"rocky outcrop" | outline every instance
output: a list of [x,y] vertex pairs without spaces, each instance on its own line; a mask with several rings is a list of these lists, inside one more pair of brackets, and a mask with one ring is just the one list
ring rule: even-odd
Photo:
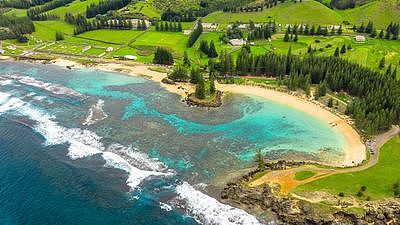
[[[274,212],[280,224],[311,225],[309,224],[322,225],[357,224],[357,225],[372,224],[400,224],[400,200],[394,199],[384,200],[377,202],[369,202],[361,206],[365,211],[365,215],[358,215],[350,211],[337,207],[331,207],[323,206],[322,208],[320,203],[312,203],[308,201],[289,196],[279,196],[279,187],[267,185],[256,188],[250,188],[245,184],[251,179],[253,175],[259,171],[255,170],[241,177],[235,182],[228,183],[222,191],[220,195],[221,201],[239,206],[240,207],[250,209],[256,206],[266,211],[270,211]],[[293,162],[280,161],[275,163],[267,163],[266,167],[274,170],[296,165],[304,164],[304,162],[297,163]]]
[[172,80],[166,77],[162,79],[161,82],[165,84],[169,84],[172,85],[176,83]]
[[192,97],[192,95],[194,95],[194,93],[190,94],[186,99],[186,103],[190,106],[205,107],[211,107],[215,108],[216,107],[220,107],[222,104],[222,93],[221,91],[217,91],[216,95],[213,101],[206,102],[195,100],[197,99]]

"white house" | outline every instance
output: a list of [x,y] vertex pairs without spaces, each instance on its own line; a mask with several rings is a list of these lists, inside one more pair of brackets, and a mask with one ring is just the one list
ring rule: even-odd
[[189,30],[183,30],[183,33],[186,35],[188,35],[193,31]]
[[218,27],[218,24],[216,23],[202,23],[202,28],[203,26],[204,31],[213,32],[211,31],[216,31]]
[[229,43],[233,46],[242,46],[246,43],[245,40],[241,39],[232,39],[228,41],[230,42]]
[[356,35],[358,36],[355,36],[355,40],[358,42],[365,42],[366,40],[365,36],[360,35]]

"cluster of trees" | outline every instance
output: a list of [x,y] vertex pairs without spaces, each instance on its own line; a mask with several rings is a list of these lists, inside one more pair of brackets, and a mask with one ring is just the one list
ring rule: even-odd
[[331,7],[339,9],[344,9],[355,8],[356,4],[356,0],[331,0],[330,5]]
[[80,14],[76,15],[74,15],[71,13],[66,13],[64,17],[65,22],[66,22],[72,25],[83,25],[88,23],[86,17]]
[[154,64],[158,64],[171,65],[174,63],[173,55],[172,54],[168,49],[160,47],[159,46],[156,50],[153,61]]
[[169,9],[164,12],[163,12],[161,16],[161,20],[166,21],[177,21],[188,22],[192,22],[196,20],[196,16],[195,16],[193,11],[189,11],[177,12],[170,9]]
[[381,39],[386,38],[384,39],[391,40],[398,40],[399,36],[399,29],[400,27],[398,23],[394,23],[392,22],[388,25],[386,29],[386,34],[382,29],[378,35],[377,30],[373,27],[373,22],[369,21],[366,27],[363,22],[359,27],[354,26],[353,29],[354,30],[360,33],[366,33],[371,35],[369,36],[373,38],[377,37]]
[[188,42],[188,47],[192,47],[197,40],[199,38],[203,31],[202,23],[201,20],[198,20],[196,27],[192,33],[190,35]]
[[58,41],[64,40],[64,34],[62,32],[58,31],[57,31],[55,35],[55,40]]
[[177,32],[181,32],[183,28],[182,27],[182,23],[180,22],[175,22],[169,21],[171,22],[164,21],[160,21],[155,23],[155,27],[157,31],[166,31]]
[[388,39],[398,40],[399,34],[399,25],[400,24],[396,23],[391,22],[388,26],[386,30],[386,33],[385,38]]
[[2,35],[0,35],[3,38],[16,38],[19,40],[24,40],[23,35],[32,33],[36,30],[33,23],[29,18],[25,17],[19,17],[0,15],[0,27],[6,27],[7,31],[2,32]]
[[101,1],[97,4],[93,3],[88,6],[87,5],[86,13],[86,17],[88,18],[92,18],[99,14],[104,14],[110,10],[116,10],[124,7],[132,1],[130,0],[111,0],[107,1],[103,0],[104,1]]
[[249,31],[248,38],[248,40],[262,40],[271,38],[272,34],[275,33],[275,25],[272,26],[269,24],[259,27],[255,28]]
[[243,33],[241,29],[239,27],[240,23],[239,22],[235,22],[231,27],[227,29],[225,35],[224,34],[223,39],[224,37],[229,40],[230,39],[239,39],[243,38]]
[[41,5],[51,1],[53,0],[3,0],[1,1],[0,2],[0,8],[5,8],[7,7],[12,8],[27,9],[31,7],[32,6]]
[[88,31],[100,29],[132,29],[137,28],[135,29],[143,30],[147,29],[146,21],[142,20],[138,20],[136,25],[131,21],[133,20],[119,19],[107,20],[103,19],[99,20],[82,20],[82,18],[76,17],[68,17],[68,22],[75,25],[74,31],[74,35],[80,34]]
[[216,50],[215,45],[213,40],[210,41],[210,44],[208,44],[207,40],[202,40],[200,43],[200,45],[199,50],[203,52],[205,54],[210,58],[214,58],[218,57],[218,54]]
[[286,31],[284,39],[285,41],[294,40],[298,38],[293,38],[293,36],[302,35],[320,35],[324,36],[331,35],[336,35],[334,34],[340,35],[344,32],[343,31],[341,24],[336,30],[334,26],[329,31],[328,27],[323,27],[319,25],[317,26],[313,25],[309,26],[308,24],[303,25],[303,24],[299,25],[295,24],[292,28],[290,25],[286,28]]
[[42,15],[44,12],[60,7],[70,3],[74,1],[75,0],[54,0],[52,1],[47,3],[43,5],[34,7],[27,10],[27,16],[33,20],[45,20],[49,19],[58,18],[54,15],[50,15],[48,14]]
[[400,81],[396,80],[397,71],[389,66],[385,74],[376,71],[359,65],[337,57],[319,57],[312,55],[302,57],[289,54],[285,56],[269,53],[262,55],[255,55],[243,53],[240,54],[235,65],[232,55],[223,51],[220,55],[220,61],[217,67],[220,75],[225,77],[244,74],[277,76],[279,78],[295,76],[286,82],[290,83],[290,88],[304,88],[308,86],[307,80],[311,77],[311,83],[316,84],[321,84],[321,89],[326,81],[326,87],[333,91],[345,91],[351,95],[356,97],[352,103],[348,105],[346,112],[354,118],[358,127],[362,129],[368,134],[372,134],[386,130],[393,124],[398,124],[400,119]]

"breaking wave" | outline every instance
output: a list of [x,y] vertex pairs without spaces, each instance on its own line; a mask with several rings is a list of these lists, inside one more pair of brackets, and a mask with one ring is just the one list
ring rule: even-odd
[[184,182],[184,183],[176,187],[176,191],[180,199],[185,201],[186,205],[185,207],[188,214],[194,218],[198,222],[202,224],[206,224],[235,225],[261,225],[261,223],[253,216],[249,214],[243,210],[226,205],[219,202],[215,199],[201,192],[196,190],[188,183]]
[[[101,141],[101,137],[91,131],[78,128],[66,128],[59,125],[54,121],[55,117],[50,115],[19,99],[11,96],[10,94],[0,92],[0,114],[10,110],[14,110],[19,114],[28,118],[35,122],[35,124],[32,128],[46,139],[45,145],[69,144],[68,152],[67,155],[74,160],[81,158],[88,157],[97,154],[101,154],[105,161],[105,167],[110,167],[120,169],[128,173],[127,185],[134,189],[145,179],[151,176],[169,176],[174,174],[170,172],[164,172],[149,170],[142,170],[134,166],[129,163],[130,160],[127,156],[126,159],[113,152],[106,151]],[[136,162],[144,162],[150,168],[164,169],[158,161],[152,160],[147,157],[138,155],[140,154],[131,153],[130,157]],[[109,149],[112,150],[117,148],[115,146],[123,146],[121,145],[115,145]],[[119,148],[128,153],[127,147],[125,150],[121,147]],[[153,165],[150,163],[156,163]]]
[[4,74],[6,75],[1,76],[8,79],[11,79],[18,82],[18,83],[26,85],[43,89],[57,95],[66,95],[74,97],[82,97],[82,94],[71,89],[60,85],[56,84],[49,83],[38,80],[35,79],[31,77],[18,75],[10,74]]

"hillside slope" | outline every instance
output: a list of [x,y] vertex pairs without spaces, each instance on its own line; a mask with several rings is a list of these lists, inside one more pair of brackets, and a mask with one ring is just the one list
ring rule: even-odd
[[287,2],[272,8],[257,12],[235,13],[228,13],[220,11],[211,14],[205,17],[203,21],[214,22],[225,24],[240,21],[246,22],[250,20],[257,22],[265,22],[272,19],[277,21],[279,23],[288,23],[292,24],[297,23],[320,24],[325,25],[334,24],[338,24],[344,21],[348,21],[351,23],[359,24],[363,21],[368,23],[368,20],[372,20],[377,28],[385,28],[391,21],[400,22],[400,0],[389,0],[375,1],[353,9],[341,10],[332,9],[317,1],[311,0],[303,0],[302,3],[297,3]]

